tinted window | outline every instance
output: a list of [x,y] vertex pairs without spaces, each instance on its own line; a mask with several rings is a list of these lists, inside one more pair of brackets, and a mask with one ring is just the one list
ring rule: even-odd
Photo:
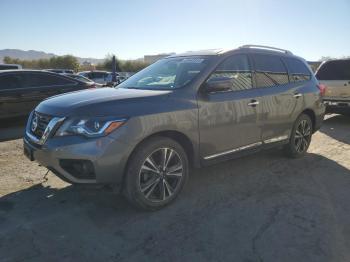
[[33,87],[52,86],[56,86],[71,85],[76,83],[74,82],[62,77],[49,74],[31,73],[25,73],[25,80],[26,78],[25,85],[28,87]]
[[270,87],[289,83],[287,70],[279,56],[262,55],[256,54],[254,56],[254,60],[256,72],[255,74],[257,87]]
[[329,61],[323,64],[319,69],[316,74],[316,77],[320,80],[350,80],[350,60],[338,60],[336,61]]
[[221,79],[224,81],[230,80],[232,84],[232,90],[235,91],[244,90],[252,88],[252,76],[251,69],[249,63],[248,57],[245,55],[235,55],[230,57],[220,64],[215,71],[209,78],[208,81],[220,81]]
[[107,75],[107,73],[101,72],[92,72],[94,73],[90,73],[92,74],[92,78],[105,78]]
[[301,61],[297,59],[293,58],[285,58],[284,60],[287,65],[290,74],[290,78],[291,82],[295,82],[304,81],[310,80],[311,76],[311,74],[309,70],[305,64]]
[[21,88],[22,78],[20,75],[14,74],[4,74],[6,75],[1,74],[0,77],[0,90],[8,89],[12,89]]
[[14,65],[8,65],[4,64],[6,65],[0,65],[0,70],[4,70],[15,69],[19,69],[19,67]]

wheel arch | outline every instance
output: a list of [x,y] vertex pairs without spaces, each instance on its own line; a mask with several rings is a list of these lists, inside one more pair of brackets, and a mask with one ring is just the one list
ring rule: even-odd
[[317,130],[315,129],[316,125],[316,116],[315,112],[311,109],[307,108],[309,109],[305,109],[301,114],[305,114],[309,116],[312,122],[313,133],[314,132]]
[[144,138],[138,143],[136,145],[129,155],[126,164],[124,168],[122,182],[122,187],[124,186],[126,171],[130,163],[130,160],[132,156],[138,149],[143,143],[152,138],[157,137],[166,137],[172,139],[177,142],[182,146],[185,151],[186,155],[187,155],[190,167],[198,167],[200,166],[200,162],[198,157],[198,153],[195,149],[194,145],[191,141],[189,137],[181,132],[172,130],[163,130],[165,131],[160,131],[152,134]]

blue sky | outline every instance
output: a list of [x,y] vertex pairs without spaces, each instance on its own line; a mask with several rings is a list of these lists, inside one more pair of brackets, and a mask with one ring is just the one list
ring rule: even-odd
[[209,1],[171,0],[130,0],[126,1],[100,0],[71,1],[65,0],[54,1],[46,0],[0,0],[1,23],[0,30],[0,49],[8,48],[31,49],[54,53],[59,55],[68,54],[84,57],[104,58],[107,53],[112,53],[123,59],[138,58],[146,54],[155,54],[165,52],[177,52],[213,48],[232,48],[249,43],[269,45],[287,49],[309,60],[315,60],[323,56],[332,56],[337,57],[350,55],[350,0],[292,0],[288,1],[268,0],[221,0]]

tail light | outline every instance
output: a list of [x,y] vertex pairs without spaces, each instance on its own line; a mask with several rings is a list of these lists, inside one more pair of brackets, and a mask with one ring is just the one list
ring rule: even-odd
[[324,96],[326,92],[327,86],[323,84],[318,84],[317,86],[320,91],[320,95],[323,96]]

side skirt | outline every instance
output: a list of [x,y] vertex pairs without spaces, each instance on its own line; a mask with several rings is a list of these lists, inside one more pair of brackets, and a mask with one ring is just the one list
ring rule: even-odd
[[257,143],[251,144],[255,146],[252,146],[242,147],[235,149],[212,155],[201,158],[201,166],[207,166],[218,163],[228,160],[230,160],[242,157],[256,153],[263,150],[268,150],[268,149],[281,147],[288,143],[289,139],[284,137],[283,140],[274,140],[270,141],[268,140],[263,143]]

